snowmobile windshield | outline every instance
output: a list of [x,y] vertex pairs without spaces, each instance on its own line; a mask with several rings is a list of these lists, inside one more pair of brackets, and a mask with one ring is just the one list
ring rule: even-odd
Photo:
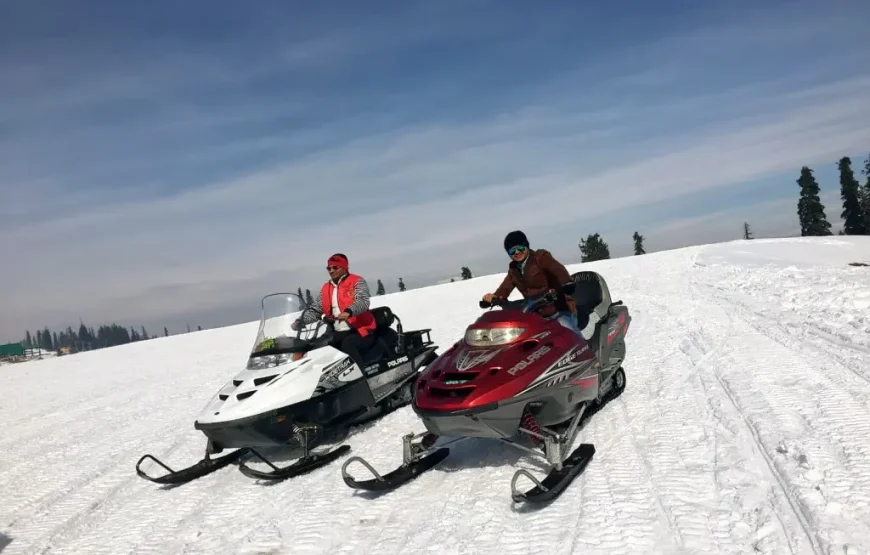
[[278,293],[265,296],[262,300],[262,314],[258,332],[250,356],[253,357],[291,353],[302,353],[326,345],[330,338],[329,327],[318,321],[308,325],[301,324],[302,316],[309,308],[305,301],[295,293]]

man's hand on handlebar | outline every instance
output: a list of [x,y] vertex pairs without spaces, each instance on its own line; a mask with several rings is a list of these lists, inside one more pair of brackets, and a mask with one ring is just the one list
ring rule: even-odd
[[479,302],[480,308],[489,308],[497,304],[502,300],[491,293],[486,293]]

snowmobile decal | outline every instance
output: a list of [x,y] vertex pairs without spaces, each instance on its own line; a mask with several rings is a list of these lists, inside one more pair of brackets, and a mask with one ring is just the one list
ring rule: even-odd
[[622,334],[624,335],[627,331],[627,329],[623,330],[625,326],[626,316],[626,312],[621,312],[607,337],[607,341],[608,345],[612,343],[614,339]]
[[585,344],[581,347],[577,348],[573,348],[555,363],[553,370],[560,369],[578,358],[582,354],[590,350],[588,344]]
[[405,363],[408,362],[409,358],[407,355],[401,357],[394,360],[388,361],[387,364],[388,368],[393,368],[397,366]]
[[545,345],[534,351],[523,360],[522,360],[508,370],[507,373],[514,376],[519,372],[530,366],[533,362],[547,353],[551,350],[551,347]]
[[467,349],[458,357],[455,368],[460,371],[466,371],[488,362],[492,359],[504,349],[498,348],[500,349]]

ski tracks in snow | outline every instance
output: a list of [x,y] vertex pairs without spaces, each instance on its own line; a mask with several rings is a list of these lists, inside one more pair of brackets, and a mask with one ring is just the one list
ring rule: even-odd
[[[157,341],[150,359],[142,349],[112,349],[51,364],[117,359],[126,372],[142,371],[131,384],[103,372],[102,379],[71,386],[78,403],[65,413],[62,400],[71,387],[52,383],[36,386],[15,378],[38,400],[23,413],[4,408],[13,424],[0,452],[4,506],[0,508],[0,531],[13,538],[3,554],[293,554],[418,553],[528,555],[663,553],[857,554],[870,552],[870,381],[870,342],[858,343],[849,335],[868,323],[845,305],[833,277],[818,298],[834,302],[838,321],[808,321],[795,297],[813,285],[796,281],[774,293],[784,274],[764,269],[748,279],[737,265],[701,266],[689,250],[634,258],[630,273],[616,266],[601,268],[616,298],[624,298],[634,318],[628,337],[626,392],[587,422],[577,441],[595,443],[597,453],[587,469],[549,508],[514,508],[510,500],[510,478],[518,467],[542,477],[545,468],[522,452],[494,441],[468,441],[452,445],[449,459],[401,488],[380,496],[354,492],[341,481],[340,460],[309,475],[272,484],[250,480],[232,466],[179,488],[165,489],[136,477],[133,466],[140,455],[149,451],[175,468],[193,463],[203,454],[204,438],[190,426],[197,411],[240,362],[238,354],[250,346],[250,326]],[[401,435],[424,429],[409,409],[401,409],[349,436],[351,449],[383,472],[401,463]],[[478,311],[467,308],[480,294],[469,289],[448,313],[445,299],[424,299],[438,309],[432,320],[442,353]],[[394,310],[413,320],[414,311],[402,304],[407,295],[395,298]],[[787,270],[795,280],[820,276]],[[135,364],[122,358],[133,351],[141,353]],[[351,466],[353,474],[366,472],[360,465]]]
[[[731,339],[712,364],[714,377],[751,434],[756,449],[778,485],[781,512],[788,508],[799,526],[789,526],[793,548],[818,553],[866,553],[870,548],[870,413],[867,406],[870,388],[851,359],[846,360],[833,354],[837,347],[796,338],[793,332],[796,317],[763,303],[756,303],[753,310],[736,291],[728,290],[726,279],[715,269],[694,271],[690,289],[699,302],[706,302],[708,318],[697,318],[699,322],[718,322],[727,317]],[[859,365],[870,369],[870,357],[863,357]],[[715,333],[714,324],[707,323],[707,333]],[[769,308],[772,316],[764,316]],[[756,274],[770,270],[758,269]]]

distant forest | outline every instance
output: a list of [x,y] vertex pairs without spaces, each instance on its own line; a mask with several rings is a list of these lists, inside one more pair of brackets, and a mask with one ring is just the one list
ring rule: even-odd
[[[51,331],[48,327],[33,334],[27,329],[22,345],[26,347],[35,348],[51,351],[62,351],[72,353],[110,347],[149,339],[159,335],[150,335],[143,325],[138,329],[125,327],[115,324],[99,326],[95,331],[93,327],[89,327],[81,322],[77,332],[70,326],[60,331]],[[162,336],[169,336],[169,330],[164,326]],[[201,326],[197,326],[197,330],[201,331]],[[191,332],[189,325],[186,332]]]

